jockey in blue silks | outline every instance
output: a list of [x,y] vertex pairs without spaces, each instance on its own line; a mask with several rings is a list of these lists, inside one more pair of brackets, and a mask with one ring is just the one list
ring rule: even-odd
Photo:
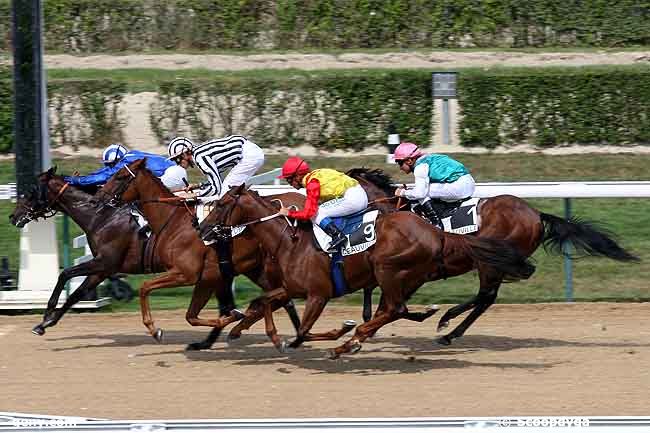
[[140,159],[146,158],[146,168],[150,170],[155,176],[159,177],[165,186],[173,192],[181,190],[185,188],[185,184],[183,180],[187,178],[187,174],[184,168],[162,156],[135,150],[127,150],[122,144],[112,144],[103,151],[102,160],[104,167],[85,176],[67,176],[63,179],[72,185],[80,186],[95,185],[103,185],[116,173],[124,166]]
[[[63,179],[70,184],[76,186],[103,185],[116,173],[123,167],[130,163],[140,159],[146,158],[146,168],[150,170],[155,176],[159,177],[165,186],[172,192],[180,191],[185,189],[187,184],[187,174],[185,169],[164,157],[159,155],[133,150],[130,151],[121,144],[112,144],[103,151],[102,160],[104,167],[85,176],[67,176]],[[139,233],[145,235],[149,232],[149,225],[139,209],[132,207],[131,212],[135,218],[140,228]]]

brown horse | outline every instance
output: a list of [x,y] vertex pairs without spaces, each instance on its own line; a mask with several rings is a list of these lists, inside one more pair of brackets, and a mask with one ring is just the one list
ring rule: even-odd
[[[508,194],[479,200],[478,211],[481,221],[480,230],[474,235],[480,238],[501,239],[509,242],[517,248],[522,255],[529,257],[542,244],[548,252],[561,254],[564,243],[570,243],[578,254],[606,257],[623,262],[638,261],[638,258],[618,245],[605,230],[599,228],[596,224],[574,218],[567,220],[546,213],[542,213],[531,207],[522,199]],[[450,309],[441,317],[438,326],[439,331],[448,326],[450,320],[469,310],[474,309],[454,330],[438,339],[439,344],[450,345],[453,339],[462,336],[472,323],[494,303],[502,280],[501,276],[490,269],[479,268],[480,288],[478,294],[466,302]],[[358,180],[367,193],[369,199],[377,207],[389,212],[395,211],[398,198],[393,195],[396,188],[391,178],[379,169],[354,168],[348,171],[348,175]],[[364,296],[364,318],[368,317],[371,307],[371,296]]]
[[[333,358],[345,353],[358,351],[365,339],[386,324],[402,318],[420,321],[431,315],[435,310],[420,314],[408,312],[406,301],[425,282],[462,274],[475,267],[493,269],[500,277],[514,280],[528,278],[535,268],[517,251],[505,242],[445,233],[432,227],[421,218],[411,213],[401,212],[380,215],[376,223],[376,244],[364,252],[345,257],[345,275],[348,285],[348,293],[362,288],[379,286],[382,290],[382,300],[374,317],[369,321],[357,327],[354,337],[331,352]],[[267,333],[278,349],[282,350],[284,346],[277,334],[271,312],[289,298],[306,298],[302,322],[296,338],[289,346],[295,348],[303,342],[338,338],[338,335],[310,334],[310,330],[327,303],[334,295],[334,289],[330,276],[329,256],[315,247],[311,225],[299,225],[294,232],[285,218],[277,218],[277,209],[265,199],[241,186],[230,190],[219,202],[217,207],[201,225],[200,230],[203,240],[210,240],[215,230],[219,233],[225,227],[244,223],[282,270],[282,285],[260,300],[263,307]]]
[[[55,174],[56,169],[52,168],[38,176],[38,186],[27,196],[18,199],[15,210],[10,217],[12,224],[20,228],[33,220],[49,217],[60,211],[71,217],[86,234],[93,256],[92,260],[64,269],[60,275],[49,301],[42,322],[34,327],[32,332],[38,335],[43,335],[46,328],[54,326],[71,307],[97,286],[107,277],[117,273],[138,274],[160,272],[165,270],[156,254],[161,250],[147,249],[147,245],[153,245],[156,241],[155,235],[148,239],[138,234],[138,226],[128,206],[117,208],[100,206],[93,201],[93,196],[76,187],[68,185],[61,176]],[[60,309],[56,309],[60,295],[67,281],[74,277],[87,275],[78,289],[73,292]],[[228,316],[235,307],[231,290],[216,290],[219,302],[221,316]],[[217,279],[212,281],[203,279],[197,284],[196,296],[200,298],[209,297],[215,287],[226,284],[217,274]],[[217,340],[222,328],[215,328],[204,341],[190,344],[187,349],[198,349],[209,348]],[[291,305],[293,311],[289,313],[294,319],[294,326],[298,329],[299,321],[295,308]],[[188,321],[197,320],[195,312],[189,311]]]
[[[224,279],[220,272],[219,261],[222,257],[218,257],[214,249],[206,246],[197,233],[193,226],[194,215],[186,203],[173,195],[146,167],[144,159],[134,162],[117,172],[96,195],[114,205],[125,202],[136,202],[148,221],[157,240],[155,248],[159,260],[166,272],[155,278],[145,281],[140,289],[140,294],[143,322],[156,339],[160,339],[161,331],[155,327],[151,316],[148,298],[150,291],[161,288],[195,285],[191,303],[187,313],[187,321],[194,326],[209,326],[221,329],[231,323],[242,318],[241,314],[234,314],[214,320],[200,319],[198,315],[208,301],[210,293],[201,289],[204,281],[209,281],[219,295],[230,291],[230,284],[224,284]],[[259,247],[259,242],[249,233],[245,232],[234,238],[232,247],[234,274],[244,274],[267,291],[279,286],[279,273],[270,260]],[[296,192],[275,197],[282,200],[286,206],[304,204],[304,197]],[[281,305],[289,307],[288,311],[295,327],[300,326],[292,302],[288,300]]]

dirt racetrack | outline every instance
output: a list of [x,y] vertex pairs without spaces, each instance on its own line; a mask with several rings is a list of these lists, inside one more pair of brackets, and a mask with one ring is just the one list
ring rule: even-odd
[[[501,415],[648,415],[650,404],[650,304],[576,304],[496,305],[463,338],[445,349],[431,344],[438,315],[423,324],[404,321],[384,327],[380,336],[366,343],[360,353],[337,361],[325,360],[325,349],[335,345],[331,342],[311,343],[294,354],[280,354],[271,346],[259,325],[232,347],[219,342],[212,351],[184,352],[185,343],[202,338],[206,332],[186,325],[183,311],[154,312],[157,324],[166,330],[166,344],[159,345],[146,335],[138,314],[71,314],[42,338],[29,333],[38,316],[0,316],[0,411],[24,412],[123,419],[310,417],[494,416]],[[330,307],[315,329],[328,330],[347,318],[359,319],[360,308]],[[277,314],[277,323],[283,335],[290,336],[290,325],[284,314]]]

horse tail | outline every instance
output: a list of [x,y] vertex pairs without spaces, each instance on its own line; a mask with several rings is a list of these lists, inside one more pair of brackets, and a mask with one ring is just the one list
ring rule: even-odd
[[571,217],[567,220],[550,214],[540,213],[544,229],[542,241],[546,251],[555,254],[561,254],[563,245],[568,242],[572,245],[575,252],[582,255],[605,257],[624,262],[636,262],[641,261],[638,257],[622,248],[613,238],[612,233],[593,222],[585,221],[575,217]]
[[491,267],[503,273],[503,277],[504,281],[514,281],[527,279],[535,272],[535,267],[526,256],[521,253],[512,244],[507,241],[488,238],[481,238],[474,236],[465,236],[445,233],[446,238],[445,242],[447,245],[451,239],[453,244],[460,242],[465,253],[471,257],[474,261]]

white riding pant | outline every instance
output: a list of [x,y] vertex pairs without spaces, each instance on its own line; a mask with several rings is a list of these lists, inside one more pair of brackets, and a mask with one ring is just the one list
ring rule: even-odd
[[451,183],[430,183],[429,190],[427,195],[428,196],[418,201],[423,204],[432,198],[436,198],[445,201],[456,201],[465,198],[469,198],[474,194],[475,188],[475,182],[473,178],[469,173],[460,177],[455,181]]
[[222,188],[218,198],[220,198],[228,192],[232,187],[244,184],[255,174],[264,163],[265,156],[263,150],[253,142],[246,140],[242,146],[242,159],[238,164],[233,167],[223,180]]
[[368,198],[364,189],[359,185],[347,189],[342,197],[325,202],[320,204],[317,212],[313,220],[316,224],[320,224],[323,219],[327,217],[335,217],[346,216],[366,209],[368,205]]

